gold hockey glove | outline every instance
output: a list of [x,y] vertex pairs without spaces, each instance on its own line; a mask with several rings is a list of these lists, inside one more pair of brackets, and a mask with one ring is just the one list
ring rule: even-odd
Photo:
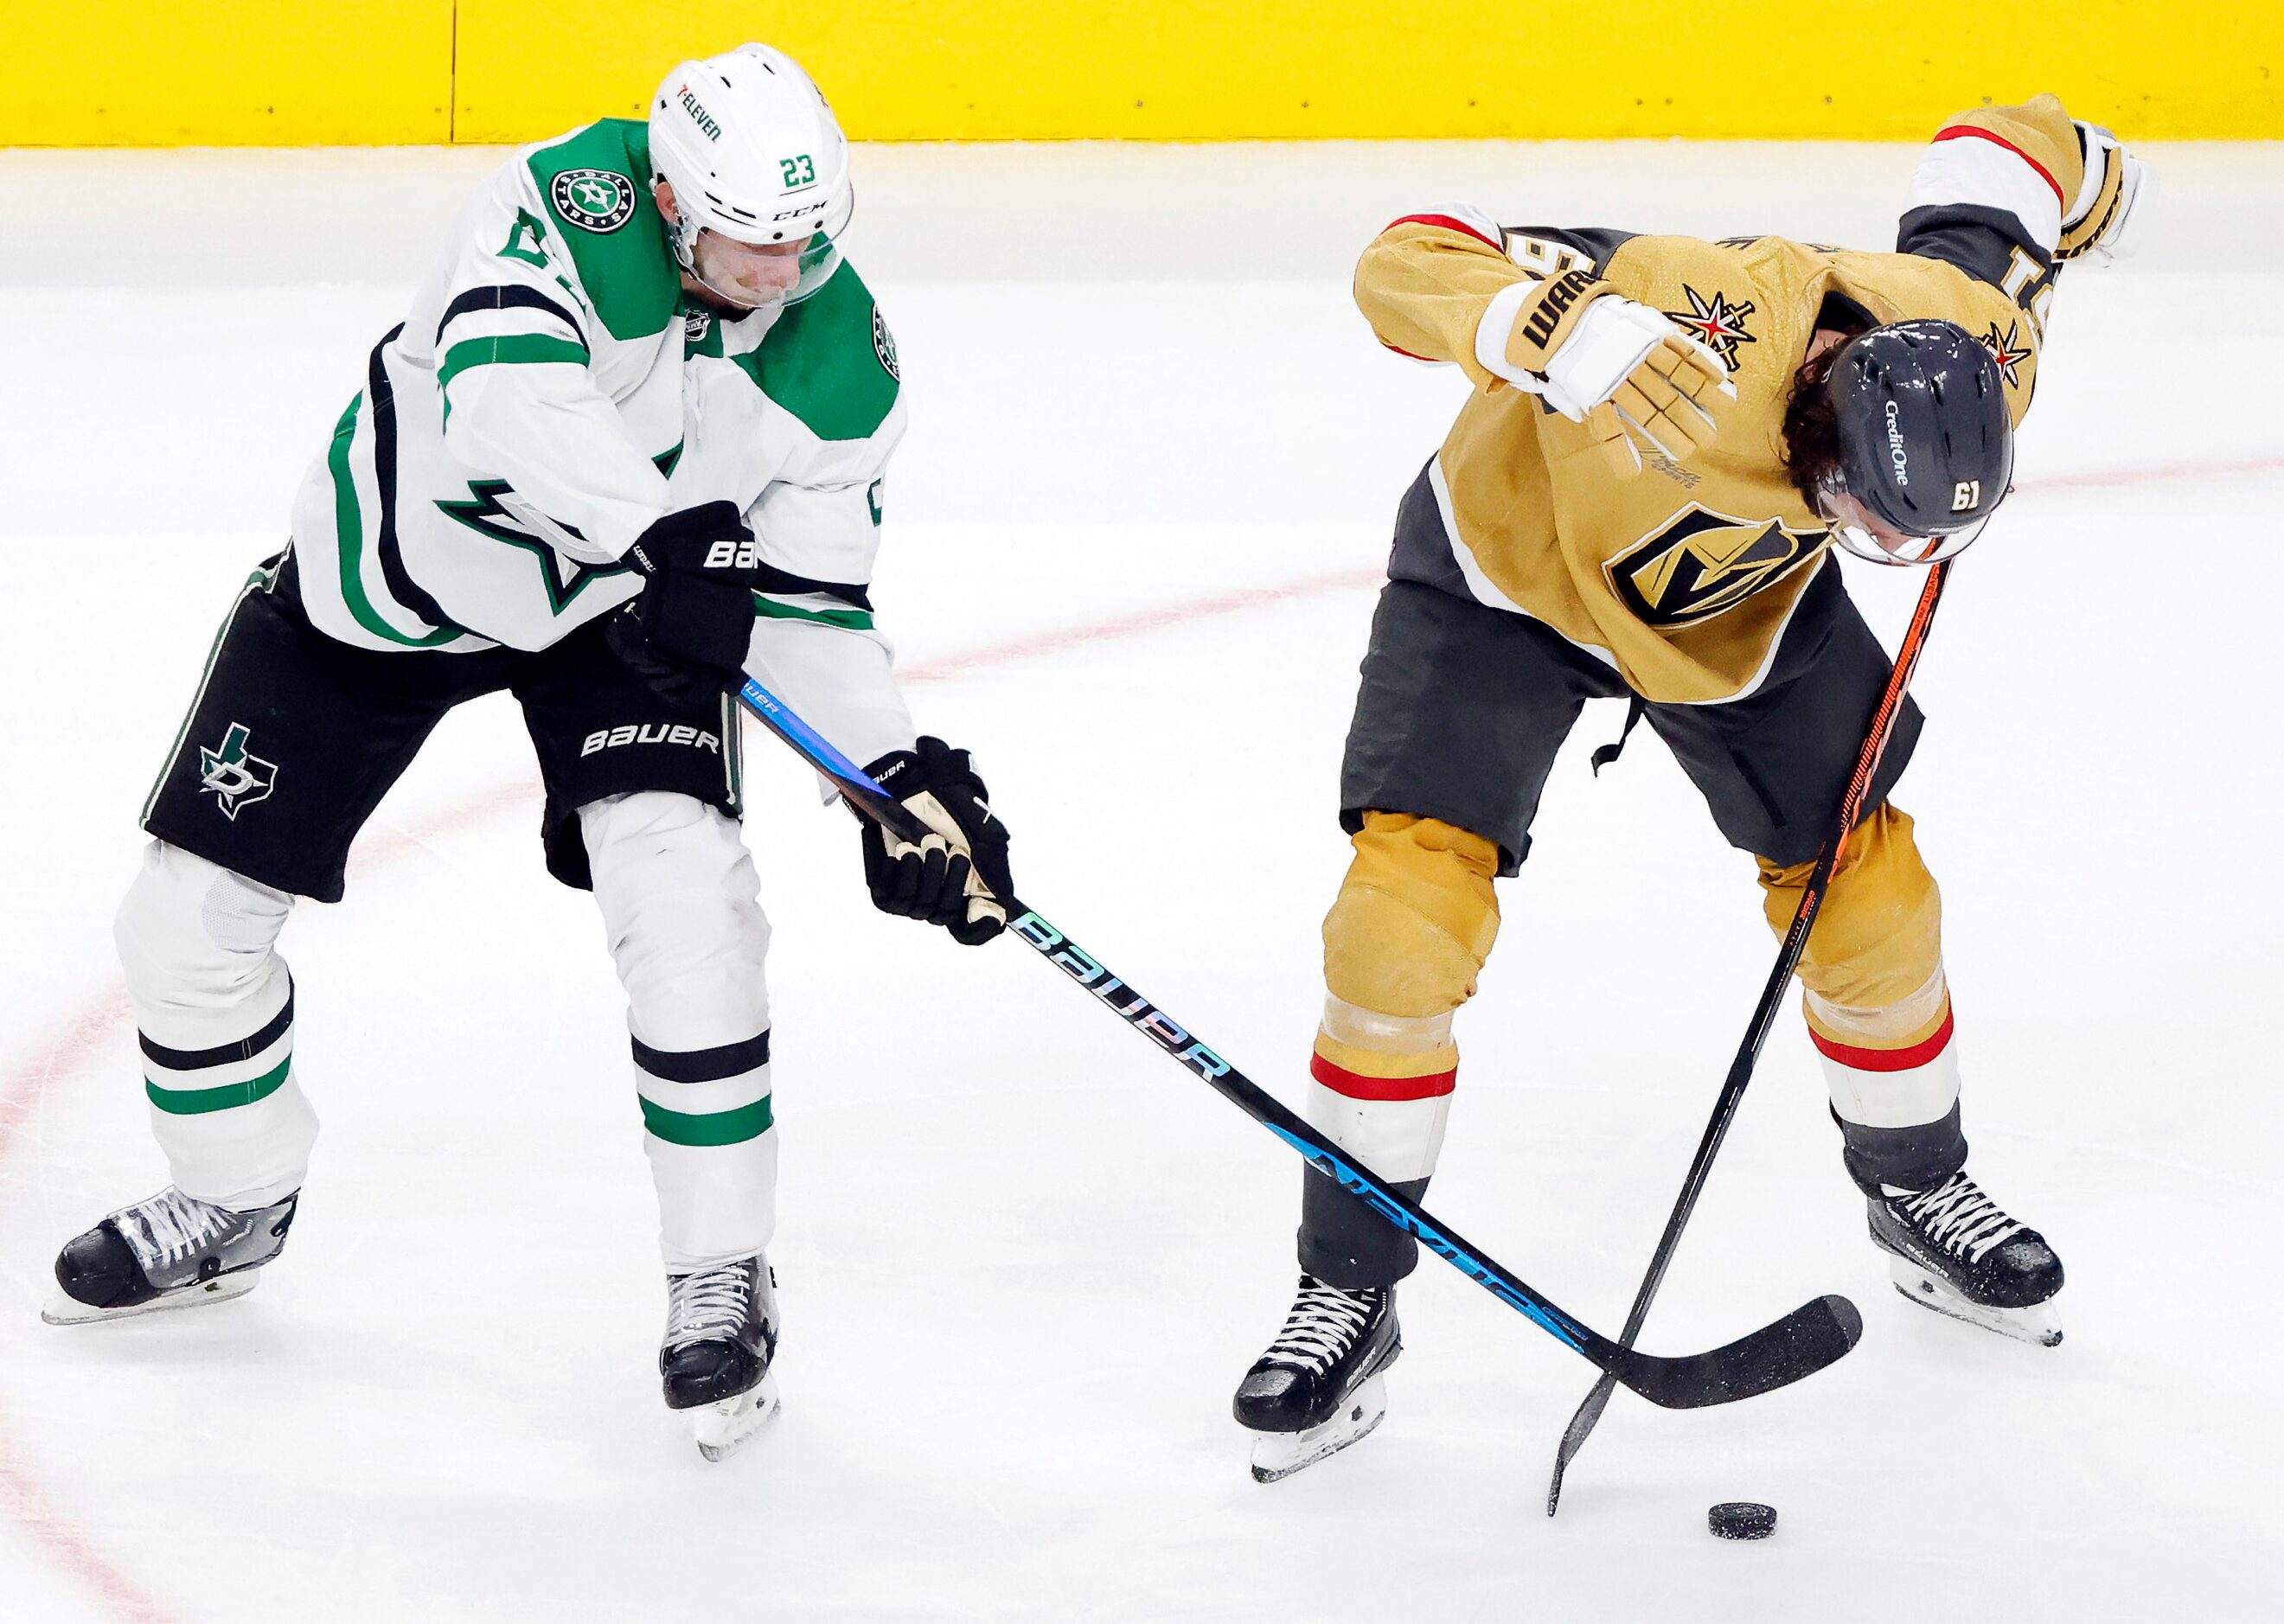
[[[1708,348],[1676,332],[1661,340],[1619,385],[1607,403],[1632,437],[1644,441],[1676,464],[1712,442],[1719,429],[1719,414],[1736,399],[1736,389],[1727,380],[1725,366]],[[1639,455],[1622,466],[1614,454],[1612,465],[1627,477],[1639,469]]]
[[1515,369],[1545,376],[1554,356],[1567,343],[1594,301],[1616,295],[1613,285],[1584,270],[1574,270],[1522,285],[1525,290],[1504,340],[1505,373]]
[[1724,362],[1654,309],[1617,293],[1610,285],[1579,270],[1525,285],[1496,297],[1477,339],[1477,357],[1487,370],[1543,398],[1565,417],[1588,424],[1614,475],[1631,478],[1642,466],[1638,441],[1678,463],[1710,443],[1719,432],[1718,416],[1738,397]]

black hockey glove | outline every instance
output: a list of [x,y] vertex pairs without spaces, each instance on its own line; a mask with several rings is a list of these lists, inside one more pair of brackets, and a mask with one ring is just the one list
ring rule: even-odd
[[1008,913],[1000,900],[1013,895],[1007,856],[1008,833],[987,804],[985,786],[970,764],[969,753],[923,735],[913,750],[890,753],[868,766],[866,771],[908,810],[935,832],[917,847],[868,822],[863,832],[866,881],[874,904],[884,911],[943,925],[963,945],[989,941],[1005,927]]
[[607,635],[614,651],[665,696],[679,701],[703,691],[730,691],[740,684],[754,621],[753,595],[761,567],[755,542],[734,503],[717,501],[665,514],[645,529],[623,557],[645,580],[642,593],[609,626]]

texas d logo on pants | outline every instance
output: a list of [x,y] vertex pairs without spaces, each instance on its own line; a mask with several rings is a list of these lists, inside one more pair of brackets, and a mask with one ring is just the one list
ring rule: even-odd
[[199,746],[201,792],[214,793],[224,816],[234,821],[241,807],[266,799],[273,790],[278,770],[273,763],[250,754],[246,748],[250,730],[243,724],[231,722],[219,747]]

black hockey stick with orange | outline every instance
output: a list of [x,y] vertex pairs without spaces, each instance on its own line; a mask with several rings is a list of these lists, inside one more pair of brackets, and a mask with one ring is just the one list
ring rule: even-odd
[[[1008,931],[1157,1046],[1379,1213],[1604,1372],[1606,1381],[1620,1383],[1662,1407],[1696,1408],[1746,1399],[1803,1378],[1844,1356],[1860,1335],[1863,1323],[1854,1306],[1842,1297],[1825,1296],[1721,1348],[1682,1358],[1649,1356],[1594,1332],[1341,1151],[1041,917],[1011,896],[999,898],[1010,916]],[[761,722],[837,787],[854,809],[903,839],[919,842],[930,833],[903,806],[761,685],[748,678],[738,697]]]
[[[1876,771],[1902,707],[1951,566],[1943,560],[1931,566],[1836,814],[1834,826],[1819,852],[1742,1042],[1738,1049],[1658,1245],[1622,1331],[1620,1347],[1632,1348],[1753,1074],[1761,1049],[1795,971],[1850,833],[1862,816]],[[1547,1496],[1547,1514],[1556,1514],[1567,1469],[1598,1423],[1615,1389],[1607,1373],[1591,1391],[1573,1417],[1560,1441]]]

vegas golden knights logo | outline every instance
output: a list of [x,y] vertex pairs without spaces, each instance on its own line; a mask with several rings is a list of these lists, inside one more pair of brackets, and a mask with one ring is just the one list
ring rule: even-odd
[[1722,613],[1779,580],[1811,557],[1824,532],[1787,530],[1778,520],[1740,520],[1692,503],[1639,543],[1604,566],[1614,590],[1639,621],[1654,628],[1686,626]]

